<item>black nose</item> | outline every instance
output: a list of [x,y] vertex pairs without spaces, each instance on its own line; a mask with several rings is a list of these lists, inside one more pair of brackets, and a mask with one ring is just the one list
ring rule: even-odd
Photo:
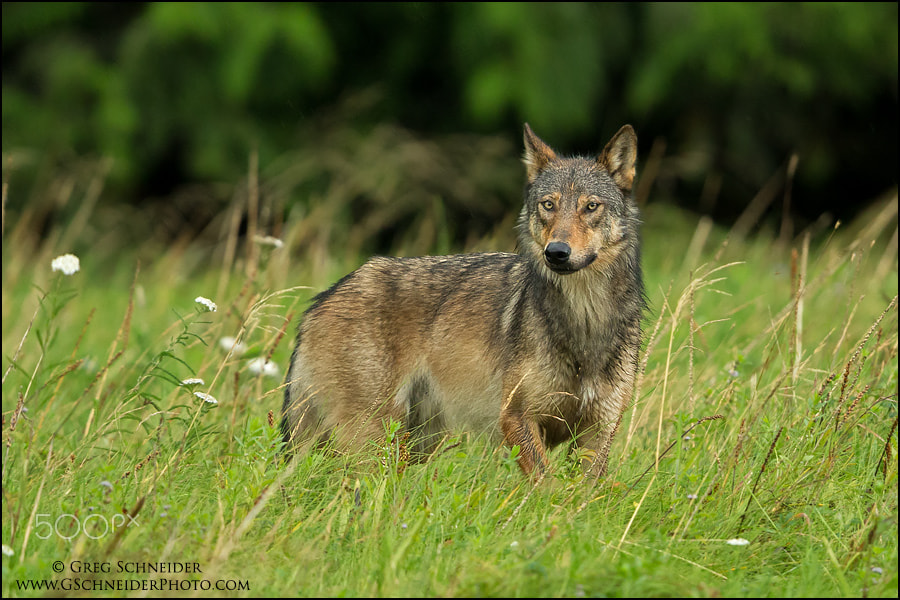
[[566,242],[551,242],[546,247],[544,252],[546,260],[553,265],[561,265],[567,262],[571,254],[571,248]]

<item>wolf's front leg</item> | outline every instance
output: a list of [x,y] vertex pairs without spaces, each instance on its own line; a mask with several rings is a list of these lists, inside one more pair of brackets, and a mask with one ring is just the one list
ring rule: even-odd
[[519,380],[510,385],[504,384],[504,402],[500,413],[499,424],[505,443],[511,447],[519,446],[518,464],[525,474],[536,479],[547,469],[548,462],[537,423],[528,413],[524,390],[520,386],[523,381]]
[[613,438],[618,425],[617,421],[610,424],[598,422],[593,424],[584,431],[579,433],[576,438],[576,444],[580,451],[582,468],[586,476],[595,482],[606,474],[610,449]]
[[611,445],[633,390],[635,367],[624,371],[623,376],[612,380],[598,379],[584,385],[582,392],[585,402],[585,410],[581,421],[576,427],[576,445],[583,450],[581,463],[586,475],[595,481],[606,474]]

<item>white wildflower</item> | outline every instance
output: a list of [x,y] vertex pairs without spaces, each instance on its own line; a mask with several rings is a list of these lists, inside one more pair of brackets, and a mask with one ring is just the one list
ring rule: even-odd
[[212,312],[216,312],[218,306],[214,302],[202,296],[198,296],[195,300],[195,302],[204,306],[208,311]]
[[241,342],[238,342],[233,336],[224,336],[219,341],[219,345],[227,352],[232,353],[236,356],[243,355],[247,350],[247,346]]
[[518,549],[519,545],[518,541],[512,541],[510,544],[510,548],[514,550]]
[[138,307],[146,307],[147,303],[146,293],[144,287],[140,284],[135,285],[135,302]]
[[211,395],[206,393],[200,392],[194,392],[194,395],[198,398],[211,405],[217,405],[218,401]]
[[60,271],[66,275],[72,275],[80,270],[80,261],[78,257],[72,254],[64,254],[54,259],[51,263],[51,267],[53,271]]
[[732,539],[726,540],[726,543],[733,546],[746,546],[750,544],[749,540],[742,538],[736,538]]
[[14,555],[14,553],[13,549],[9,546],[5,544],[2,544],[2,554],[5,556],[10,557]]
[[204,385],[204,380],[200,378],[189,378],[183,380],[180,385],[185,386],[200,385]]
[[273,236],[265,236],[255,235],[254,238],[254,242],[262,246],[267,246],[271,247],[275,249],[281,249],[284,245],[283,241]]
[[267,361],[264,357],[259,357],[252,360],[248,363],[248,370],[252,373],[257,374],[261,374],[265,376],[276,377],[276,378],[280,376],[280,372],[278,367],[271,361]]
[[96,373],[99,368],[99,364],[95,359],[91,357],[86,357],[81,363],[78,368],[89,373]]

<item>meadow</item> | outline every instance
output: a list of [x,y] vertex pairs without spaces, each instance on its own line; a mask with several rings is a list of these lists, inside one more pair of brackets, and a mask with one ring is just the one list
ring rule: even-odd
[[[277,222],[251,167],[246,189],[203,234],[162,243],[119,235],[90,182],[69,187],[71,215],[34,232],[35,215],[46,208],[40,198],[4,218],[2,263],[3,431],[2,596],[487,596],[898,597],[898,537],[897,395],[898,391],[897,192],[880,199],[853,223],[823,223],[785,239],[769,227],[728,229],[663,203],[644,202],[644,265],[649,303],[637,390],[612,447],[609,474],[596,486],[587,485],[564,449],[553,454],[551,474],[535,485],[520,474],[510,449],[464,431],[448,439],[429,461],[411,464],[396,423],[386,423],[384,439],[359,455],[309,454],[284,463],[279,455],[282,384],[298,321],[310,297],[368,258],[355,246],[318,241],[342,222],[333,218],[335,198],[321,198],[321,208]],[[448,247],[436,205],[429,198],[430,216],[396,244],[397,253],[514,249],[512,217],[462,247]],[[73,274],[52,270],[53,259],[76,249],[80,265]],[[147,218],[127,213],[119,221]]]

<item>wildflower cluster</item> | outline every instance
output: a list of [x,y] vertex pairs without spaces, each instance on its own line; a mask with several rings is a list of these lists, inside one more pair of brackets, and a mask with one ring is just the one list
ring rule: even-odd
[[207,311],[212,312],[217,312],[217,305],[211,300],[202,296],[198,296],[195,300],[195,302],[205,307]]
[[68,276],[72,275],[80,270],[80,261],[78,257],[72,254],[64,254],[54,259],[51,263],[51,267],[54,272],[59,271]]

